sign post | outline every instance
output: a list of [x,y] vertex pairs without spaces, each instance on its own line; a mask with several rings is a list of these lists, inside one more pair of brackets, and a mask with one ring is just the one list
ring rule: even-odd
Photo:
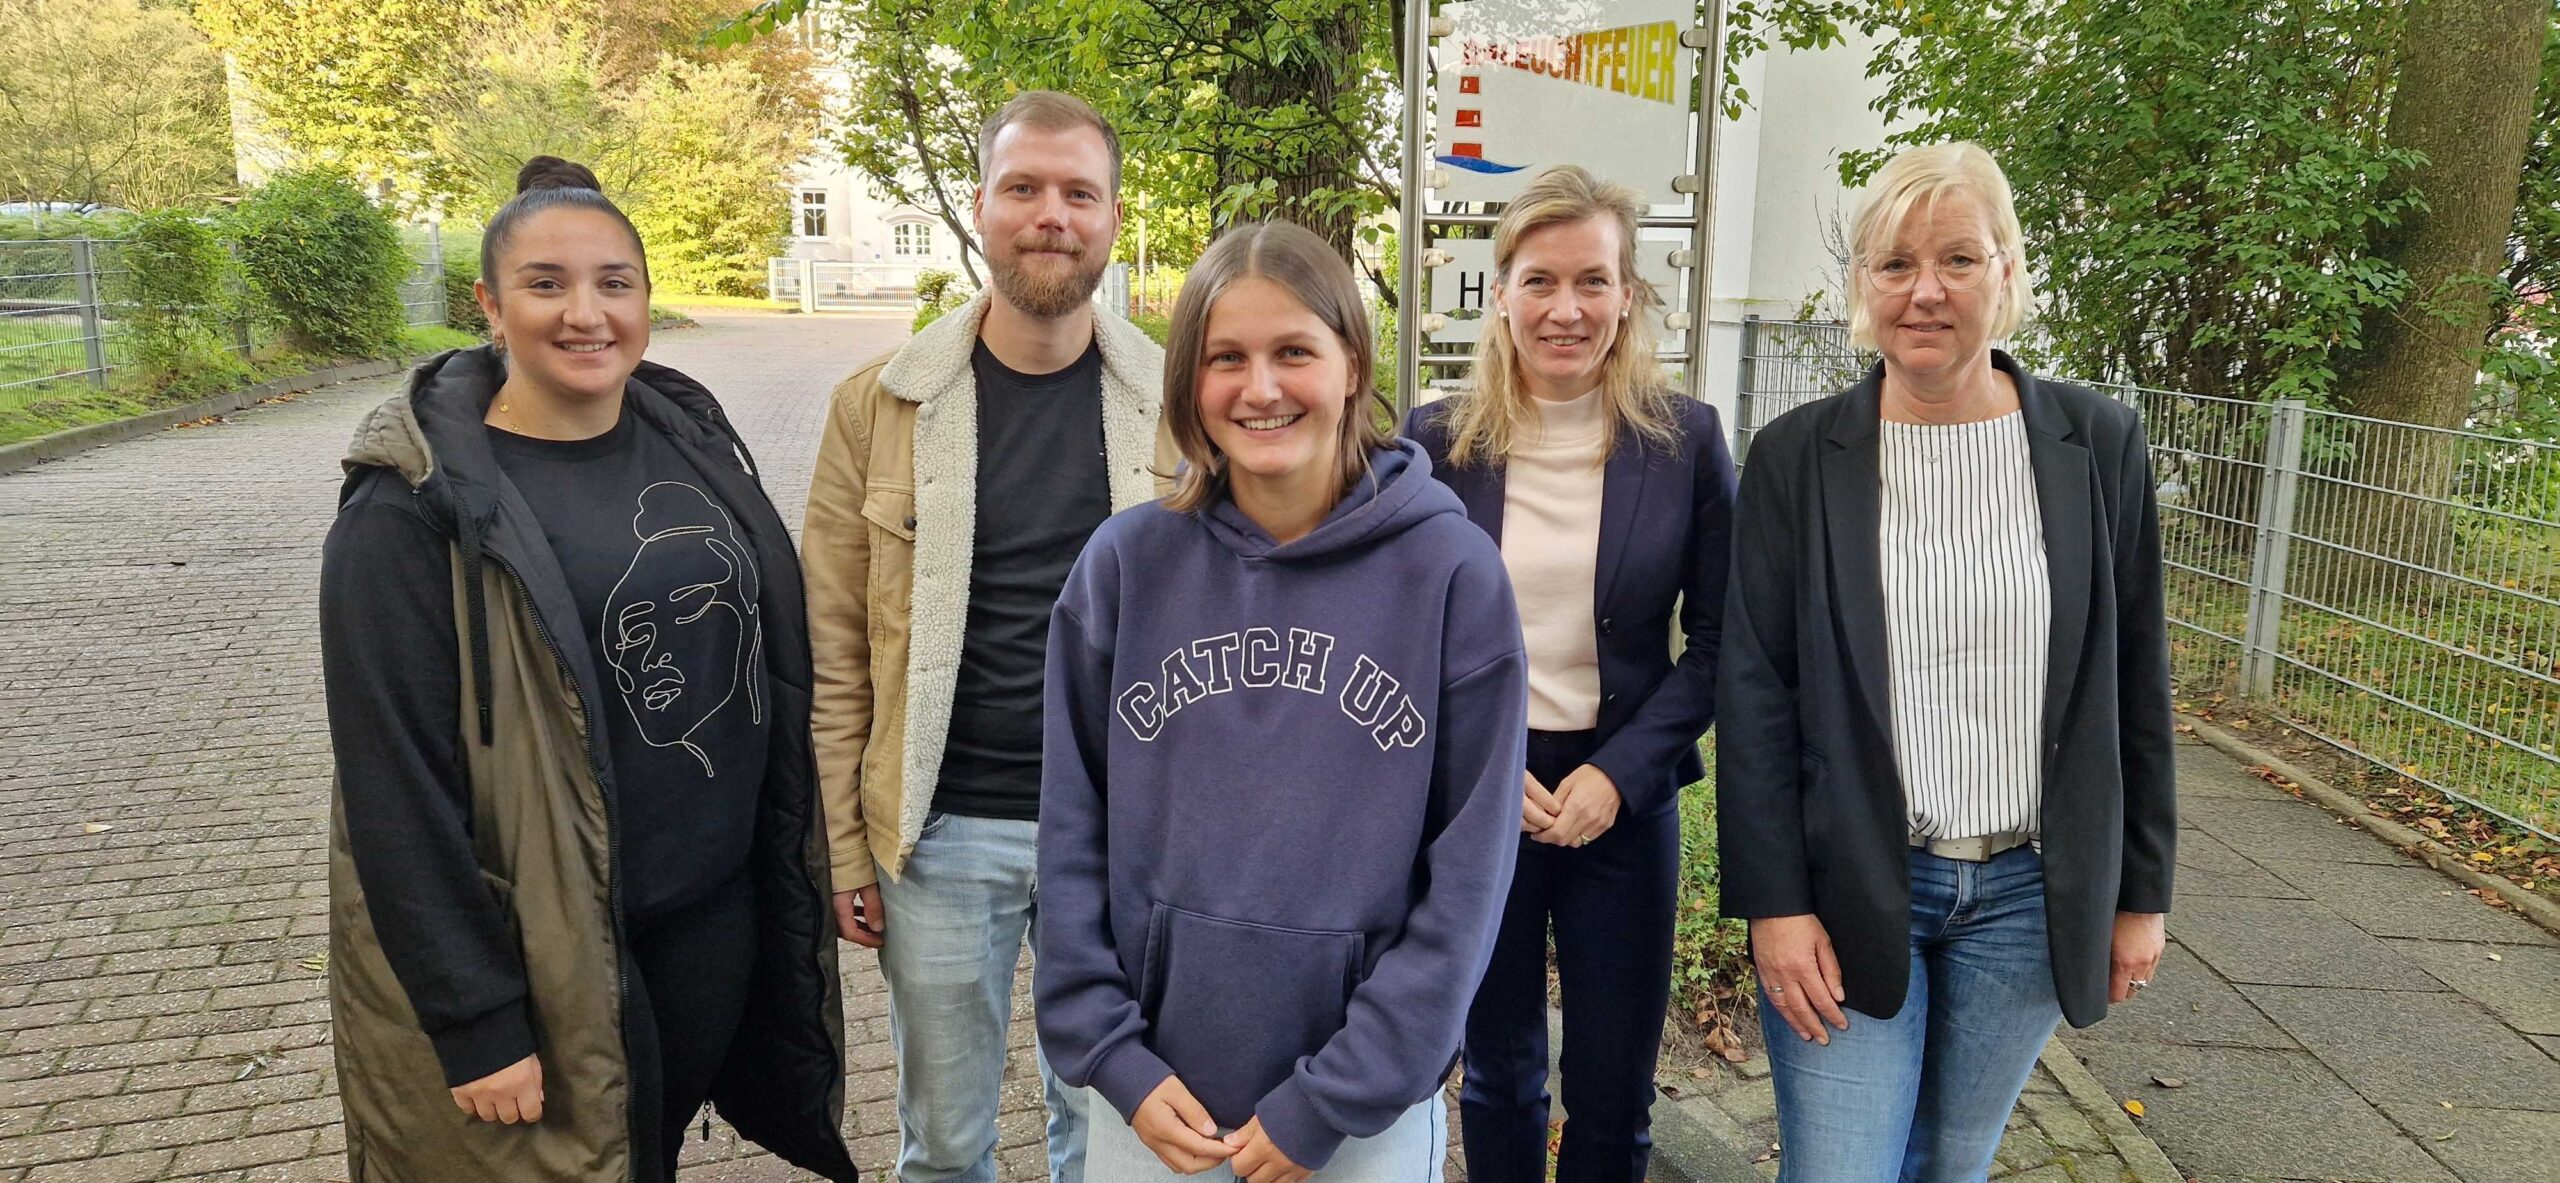
[[[1639,273],[1675,304],[1659,324],[1688,392],[1697,398],[1702,385],[1714,226],[1713,169],[1719,130],[1723,0],[1705,0],[1703,25],[1691,24],[1701,8],[1691,0],[1590,0],[1570,6],[1543,0],[1474,0],[1431,18],[1427,0],[1408,0],[1405,63],[1404,186],[1400,211],[1397,410],[1400,417],[1420,399],[1422,367],[1463,365],[1476,338],[1491,286],[1490,243],[1480,238],[1431,241],[1435,228],[1494,226],[1500,215],[1488,208],[1510,199],[1546,167],[1571,163],[1642,193],[1655,210],[1640,221],[1645,230],[1679,232],[1676,240],[1649,234],[1639,245]],[[1437,98],[1430,146],[1424,148],[1424,86]]]

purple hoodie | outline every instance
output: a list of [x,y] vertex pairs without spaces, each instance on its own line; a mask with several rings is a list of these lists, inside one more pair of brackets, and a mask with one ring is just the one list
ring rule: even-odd
[[1374,481],[1363,480],[1310,535],[1281,546],[1226,499],[1194,516],[1151,504],[1115,515],[1095,533],[1062,591],[1050,631],[1039,857],[1036,1010],[1042,1049],[1063,1081],[1095,1087],[1126,1119],[1168,1075],[1177,1075],[1223,1129],[1258,1118],[1275,1145],[1303,1168],[1321,1168],[1345,1138],[1373,1136],[1437,1091],[1457,1051],[1465,1014],[1488,960],[1514,865],[1525,740],[1526,662],[1509,581],[1498,551],[1408,441],[1373,455]]

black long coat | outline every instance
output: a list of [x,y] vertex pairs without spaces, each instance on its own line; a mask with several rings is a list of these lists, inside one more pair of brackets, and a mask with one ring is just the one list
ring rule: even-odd
[[[1898,1013],[1909,983],[1906,802],[1888,731],[1888,649],[1880,574],[1879,367],[1848,391],[1790,411],[1757,434],[1741,479],[1718,701],[1718,815],[1724,915],[1753,919],[1814,913],[1824,923],[1840,960],[1848,1006],[1881,1018]],[[1997,350],[1993,362],[2015,381],[2024,418],[2053,597],[2045,700],[2041,821],[2049,945],[2061,1010],[2075,1027],[2105,1016],[2114,914],[2169,910],[2175,839],[2172,724],[2156,503],[2144,432],[2134,410],[2079,386],[2035,379]]]

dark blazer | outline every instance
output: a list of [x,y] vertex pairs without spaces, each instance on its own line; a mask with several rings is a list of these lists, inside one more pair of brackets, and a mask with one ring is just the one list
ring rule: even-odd
[[[1878,1018],[1897,1014],[1907,990],[1909,887],[1905,798],[1890,741],[1886,625],[1880,581],[1879,367],[1848,391],[1787,412],[1755,436],[1741,489],[1722,671],[1718,817],[1723,915],[1752,919],[1815,913],[1825,925],[1840,962],[1848,1005]],[[2048,560],[2053,611],[2043,721],[2042,841],[2049,946],[2062,1013],[2076,1027],[2105,1016],[2114,914],[2166,912],[2170,904],[2175,832],[2171,704],[2155,493],[2143,428],[2134,410],[2081,387],[2035,379],[1997,350],[1993,360],[2018,386]]]
[[[1588,762],[1610,776],[1627,810],[1636,815],[1671,808],[1680,788],[1704,776],[1696,742],[1715,718],[1718,649],[1730,551],[1735,472],[1716,411],[1701,401],[1677,399],[1677,447],[1648,444],[1632,432],[1622,433],[1605,465],[1594,608],[1602,698],[1597,721],[1598,748]],[[1505,471],[1484,463],[1462,469],[1448,463],[1450,413],[1460,402],[1454,398],[1413,410],[1402,434],[1422,444],[1432,458],[1432,474],[1457,492],[1472,520],[1500,543],[1505,499]],[[1675,663],[1669,645],[1676,599],[1685,648]]]

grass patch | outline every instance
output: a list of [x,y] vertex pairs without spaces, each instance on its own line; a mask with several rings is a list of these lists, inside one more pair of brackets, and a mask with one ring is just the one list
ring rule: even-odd
[[404,333],[404,343],[409,356],[428,356],[449,350],[475,347],[486,342],[480,335],[441,325],[410,326]]
[[[2560,700],[2549,680],[2560,667],[2560,629],[2542,598],[2560,597],[2559,528],[2467,531],[2446,562],[2468,581],[2411,572],[2344,591],[2318,591],[2328,549],[2309,537],[2294,541],[2296,582],[2306,590],[2284,605],[2272,701],[2248,707],[2271,721],[2277,717],[2364,755],[2375,766],[2357,770],[2358,779],[2426,782],[2549,830],[2560,830]],[[2248,611],[2248,555],[2163,520],[2171,559],[2224,577],[2172,569],[2166,584],[2168,616],[2197,627],[2171,627],[2172,666],[2185,701],[2235,711],[2241,647],[2197,630],[2244,637]]]
[[[101,389],[82,376],[0,390],[0,446],[77,428],[113,422],[191,403],[217,393],[364,359],[328,358],[273,347],[253,361],[229,373],[192,375],[169,385],[154,386],[123,370],[112,374],[109,385]],[[403,334],[403,349],[411,358],[482,343],[476,335],[433,325],[409,327]],[[58,367],[46,367],[35,373],[58,373]],[[13,327],[0,320],[0,334]]]
[[1710,1051],[1726,1056],[1743,1048],[1734,1026],[1736,1018],[1750,1010],[1754,977],[1747,950],[1747,923],[1722,916],[1716,907],[1721,875],[1716,842],[1715,754],[1711,734],[1698,745],[1706,764],[1706,777],[1682,790],[1678,800],[1682,849],[1673,940],[1672,1011],[1675,1018],[1700,1030]]
[[[78,317],[0,317],[0,384],[16,383],[86,369],[87,363],[82,324]],[[0,402],[27,397],[28,388],[0,389]],[[107,343],[112,355],[117,344],[111,334]],[[69,379],[85,383],[86,378]]]
[[11,444],[70,429],[128,418],[191,401],[194,396],[181,395],[165,398],[148,392],[95,388],[82,379],[0,391],[19,400],[0,406],[0,445]]

